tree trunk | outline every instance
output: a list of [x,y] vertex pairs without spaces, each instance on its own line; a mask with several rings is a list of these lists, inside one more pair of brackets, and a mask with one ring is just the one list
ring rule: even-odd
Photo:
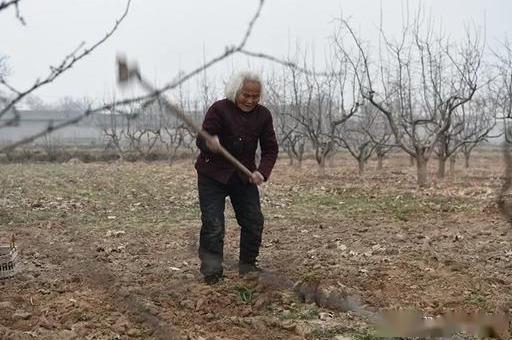
[[377,170],[382,170],[383,168],[383,162],[384,156],[379,154],[377,156]]
[[334,153],[330,153],[329,158],[328,156],[329,166],[330,168],[334,168],[335,166],[335,153],[333,152]]
[[414,156],[411,155],[409,159],[409,166],[412,166],[410,167],[414,166],[415,162],[415,160]]
[[299,169],[302,168],[302,163],[303,159],[304,151],[303,147],[299,147],[299,149],[297,152],[294,148],[293,151],[293,155],[294,157],[297,161],[297,166]]
[[305,143],[303,143],[299,145],[299,151],[297,157],[299,164],[298,163],[298,168],[302,168],[303,159],[304,157],[305,147]]
[[416,161],[417,173],[417,183],[421,188],[426,187],[428,186],[427,165],[427,160],[424,156],[420,154],[421,155],[417,155]]
[[294,158],[293,153],[289,150],[287,150],[287,154],[289,158],[289,166],[293,166],[294,162]]
[[170,152],[168,152],[168,162],[169,166],[172,166],[174,162],[174,155]]
[[443,179],[445,178],[446,168],[446,159],[444,156],[440,156],[438,160],[438,165],[437,178],[439,179]]
[[465,169],[469,169],[470,165],[469,160],[470,162],[470,152],[464,152],[464,163]]
[[315,156],[317,163],[319,167],[319,174],[323,176],[325,173],[326,154],[323,148],[317,148],[315,152]]
[[320,176],[324,176],[325,174],[325,157],[322,156],[324,155],[321,155],[319,160],[318,166],[319,164],[319,172]]
[[177,146],[172,147],[171,145],[171,149],[167,151],[169,156],[168,159],[170,167],[171,166],[175,163],[178,149],[178,146]]
[[319,149],[318,146],[315,150],[315,160],[316,160],[318,165],[320,166],[322,161],[321,158],[321,154]]
[[450,175],[453,176],[455,172],[456,157],[455,155],[450,157]]
[[365,161],[363,160],[358,160],[358,174],[361,175],[364,173],[365,165]]
[[112,144],[118,156],[120,161],[124,161],[125,160],[124,153],[119,141],[116,137],[112,137]]

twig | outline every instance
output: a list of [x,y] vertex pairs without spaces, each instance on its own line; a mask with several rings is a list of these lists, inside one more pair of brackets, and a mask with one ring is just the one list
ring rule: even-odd
[[0,2],[0,11],[4,10],[11,6],[11,5],[15,7],[16,15],[17,19],[21,22],[22,25],[25,25],[25,21],[21,15],[19,9],[19,2],[22,0],[11,0],[7,1],[4,1]]
[[[82,115],[73,118],[56,125],[49,126],[38,133],[34,134],[14,143],[1,147],[0,152],[4,152],[9,151],[19,146],[32,142],[32,141],[56,130],[75,124],[84,119],[92,114],[104,111],[112,108],[116,106],[121,106],[137,102],[146,101],[158,98],[162,93],[176,88],[191,78],[231,55],[241,51],[245,45],[252,31],[255,22],[261,12],[265,0],[260,0],[259,5],[256,12],[249,23],[248,27],[239,45],[231,47],[226,47],[225,51],[221,54],[174,81],[145,95],[134,97],[117,102],[109,103],[97,108],[84,111]],[[126,12],[116,24],[114,31],[126,14],[128,6]],[[34,88],[24,92],[24,96],[36,89]],[[6,108],[0,114],[0,118],[6,110]],[[14,105],[11,101],[11,107]],[[129,6],[130,1],[127,2]],[[94,47],[98,45],[97,43]]]
[[335,73],[325,72],[316,72],[303,68],[299,66],[295,63],[287,60],[280,59],[276,57],[263,53],[256,52],[252,52],[244,49],[242,49],[238,52],[245,55],[257,58],[269,60],[276,63],[280,64],[284,66],[292,68],[300,72],[308,75],[327,76],[327,77],[331,76],[336,75]]
[[1,117],[8,112],[19,102],[26,96],[39,88],[52,82],[63,73],[70,69],[77,62],[94,51],[99,46],[112,36],[128,13],[131,1],[132,0],[128,0],[124,11],[120,18],[116,22],[113,28],[101,39],[89,48],[76,55],[78,51],[83,45],[83,43],[71,53],[65,57],[63,61],[56,67],[50,66],[51,72],[44,80],[36,80],[34,84],[28,89],[21,92],[0,111],[0,117]]

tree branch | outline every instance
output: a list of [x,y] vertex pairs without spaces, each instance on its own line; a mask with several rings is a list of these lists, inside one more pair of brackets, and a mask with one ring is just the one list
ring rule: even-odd
[[[157,99],[160,95],[169,90],[176,88],[191,78],[231,55],[241,51],[244,47],[252,31],[255,22],[261,12],[265,0],[259,0],[259,5],[255,13],[250,22],[242,40],[237,46],[227,47],[223,53],[200,66],[188,73],[154,91],[147,94],[131,98],[116,102],[109,103],[102,106],[84,111],[81,115],[65,121],[56,125],[50,125],[45,129],[37,133],[18,141],[0,148],[0,152],[7,152],[17,147],[31,142],[49,133],[77,123],[93,114],[105,111],[120,106],[126,105],[137,102],[142,102]],[[111,33],[90,49],[88,53],[95,48],[110,36],[115,30],[121,21],[126,15],[131,0],[129,0],[124,14],[117,22]],[[36,89],[24,92],[24,96]],[[0,114],[0,116],[7,111],[4,109]],[[83,53],[80,57],[81,59],[84,55]],[[71,64],[66,69],[72,66]],[[74,58],[74,64],[76,58]]]
[[25,22],[23,18],[20,13],[19,8],[19,2],[22,0],[5,0],[1,2],[0,3],[0,11],[4,10],[11,6],[13,6],[15,7],[16,15],[17,19],[21,22],[22,25],[25,25]]
[[64,58],[64,60],[56,67],[50,66],[50,74],[43,80],[37,79],[33,85],[28,89],[21,92],[0,111],[0,118],[9,111],[26,96],[37,89],[54,81],[55,79],[68,70],[76,63],[91,53],[108,39],[112,36],[126,16],[130,6],[131,0],[128,0],[124,11],[120,18],[116,22],[114,26],[105,36],[90,47],[77,54],[79,49],[83,46],[82,42],[77,49]]

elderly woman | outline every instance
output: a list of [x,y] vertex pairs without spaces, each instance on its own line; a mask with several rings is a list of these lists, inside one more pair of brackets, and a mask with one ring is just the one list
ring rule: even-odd
[[[225,198],[229,196],[240,228],[240,243],[239,274],[244,275],[253,271],[259,271],[256,262],[262,238],[264,220],[261,210],[259,192],[257,186],[268,179],[277,159],[278,149],[270,111],[259,103],[263,88],[259,75],[249,72],[241,72],[234,75],[227,84],[225,90],[226,98],[213,103],[207,112],[202,127],[216,138],[208,144],[204,139],[198,138],[197,145],[201,151],[195,165],[198,175],[198,186],[202,225],[200,235],[199,257],[201,261],[201,271],[207,284],[214,284],[223,278],[223,253],[225,222],[224,216]],[[219,143],[252,172],[250,178],[240,172],[218,153]],[[261,149],[261,159],[258,166],[254,163],[258,141]]]

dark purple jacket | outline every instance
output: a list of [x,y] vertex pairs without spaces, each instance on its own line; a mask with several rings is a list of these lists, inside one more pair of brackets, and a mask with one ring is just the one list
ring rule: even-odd
[[[252,172],[257,169],[263,176],[267,181],[277,159],[278,149],[271,113],[265,106],[258,105],[250,112],[245,112],[239,109],[234,103],[227,99],[223,99],[214,103],[206,113],[202,128],[212,135],[218,135],[220,143],[236,158]],[[201,151],[194,166],[199,173],[207,176],[225,184],[236,170],[234,166],[220,155],[209,151],[204,140],[198,136],[196,143]],[[255,163],[255,156],[258,140],[261,148],[261,160],[258,169]],[[241,177],[246,181],[246,176],[242,174]]]

